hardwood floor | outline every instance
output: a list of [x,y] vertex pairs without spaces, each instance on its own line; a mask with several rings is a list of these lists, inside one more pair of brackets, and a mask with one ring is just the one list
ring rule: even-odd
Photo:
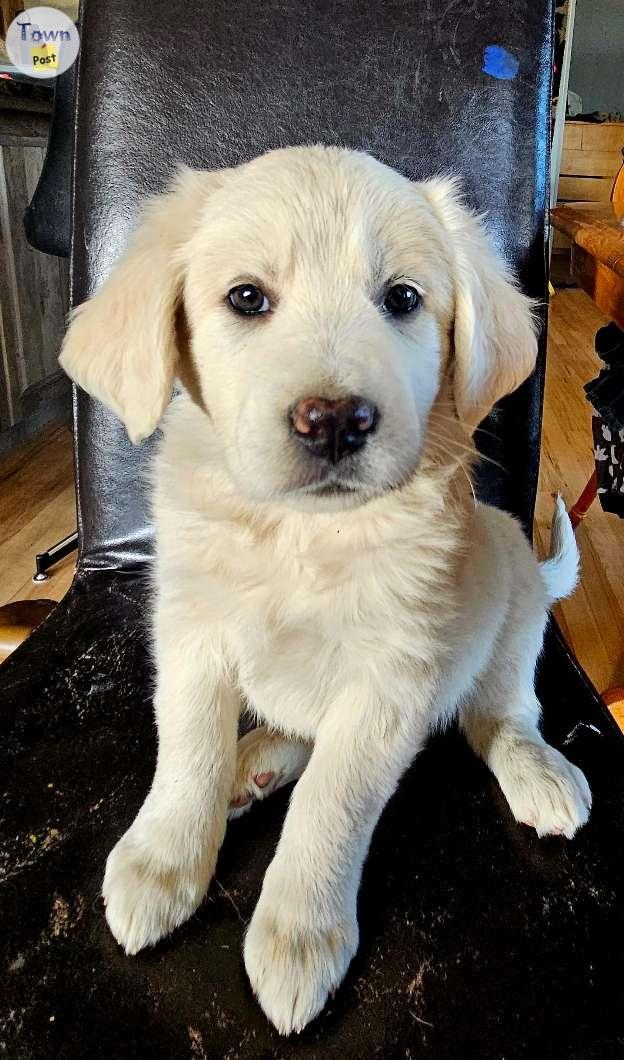
[[71,583],[76,559],[75,552],[51,569],[48,580],[38,583],[32,581],[36,553],[44,551],[76,528],[73,470],[73,453],[71,433],[67,427],[54,427],[42,432],[35,440],[0,458],[0,605],[19,600],[45,598],[60,601]]
[[[71,433],[65,428],[54,428],[20,450],[0,461],[0,605],[20,599],[44,597],[59,600],[68,589],[73,575],[75,553],[53,569],[48,582],[32,583],[35,553],[43,550],[76,528]],[[568,507],[576,500],[592,471],[591,410],[584,396],[582,385],[596,375],[601,365],[593,350],[594,333],[605,320],[588,297],[580,290],[561,290],[552,298],[540,481],[536,513],[536,549],[541,556],[548,553],[553,491],[561,491]],[[624,685],[624,521],[605,513],[596,502],[576,532],[582,559],[581,583],[574,596],[557,607],[555,615],[583,667],[601,693],[613,685]]]
[[[595,331],[607,321],[584,292],[575,289],[557,291],[551,301],[547,371],[543,426],[541,467],[535,524],[536,548],[542,556],[548,551],[553,492],[560,490],[568,508],[575,502],[594,468],[591,431],[591,408],[583,393],[582,385],[596,376],[602,364],[593,349]],[[576,532],[581,556],[581,582],[574,595],[555,609],[556,618],[580,662],[601,693],[615,685],[624,685],[624,520],[603,512],[597,500]]]

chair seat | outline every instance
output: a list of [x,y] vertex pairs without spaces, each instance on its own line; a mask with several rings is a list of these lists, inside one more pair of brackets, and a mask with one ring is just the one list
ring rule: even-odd
[[253,1000],[241,959],[243,937],[277,841],[289,794],[282,791],[230,826],[209,896],[191,921],[154,949],[128,959],[108,932],[99,895],[106,854],[136,814],[151,781],[155,752],[145,620],[147,579],[135,574],[83,573],[57,611],[0,669],[5,735],[2,757],[3,827],[0,898],[2,967],[2,1038],[8,1056],[67,1057],[309,1057],[622,1056],[621,1015],[624,998],[624,910],[622,902],[624,823],[624,743],[591,687],[567,657],[556,633],[550,631],[539,687],[548,722],[547,735],[586,771],[596,799],[591,820],[574,841],[542,839],[514,822],[496,782],[454,730],[435,738],[409,771],[379,823],[365,870],[360,905],[361,947],[341,990],[302,1036],[281,1040]]

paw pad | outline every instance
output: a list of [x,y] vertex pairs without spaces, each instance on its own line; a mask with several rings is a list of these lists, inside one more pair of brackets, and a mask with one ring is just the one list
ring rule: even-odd
[[262,772],[254,775],[253,780],[258,788],[263,789],[273,780],[274,776],[274,772]]

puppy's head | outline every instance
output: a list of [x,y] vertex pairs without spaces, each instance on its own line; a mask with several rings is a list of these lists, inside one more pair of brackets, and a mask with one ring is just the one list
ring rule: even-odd
[[123,418],[132,440],[139,441],[154,430],[168,402],[176,374],[208,417],[224,466],[242,494],[259,501],[280,498],[297,507],[333,507],[360,503],[404,482],[418,464],[429,414],[444,377],[451,380],[456,415],[469,433],[498,399],[515,388],[535,366],[536,344],[530,306],[492,250],[480,222],[461,205],[454,182],[440,179],[416,185],[368,156],[342,149],[315,147],[274,151],[238,168],[208,174],[183,170],[168,193],[149,202],[133,241],[100,290],[73,315],[60,360],[69,375]]

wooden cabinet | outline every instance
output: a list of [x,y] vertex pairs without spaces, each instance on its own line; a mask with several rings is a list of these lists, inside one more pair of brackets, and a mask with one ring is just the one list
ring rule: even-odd
[[23,227],[23,216],[35,190],[43,163],[47,144],[48,119],[39,115],[0,112],[0,452],[25,437],[47,421],[66,417],[69,400],[69,384],[58,368],[57,358],[64,331],[69,302],[67,261],[44,254],[30,247],[26,240]]
[[624,144],[624,123],[606,123],[566,122],[558,193],[558,202],[575,201],[609,202],[615,177],[622,163],[622,148]]
[[[610,201],[615,178],[622,164],[624,143],[624,123],[618,122],[595,123],[567,121],[565,126],[558,192],[557,206],[569,203],[604,203]],[[553,251],[570,250],[571,243],[561,232],[554,231]]]

